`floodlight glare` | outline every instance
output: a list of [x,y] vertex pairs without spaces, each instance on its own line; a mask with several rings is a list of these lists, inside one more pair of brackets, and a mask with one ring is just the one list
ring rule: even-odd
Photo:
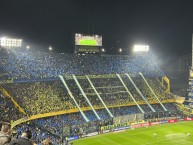
[[49,49],[51,51],[54,49],[50,46]]
[[28,46],[26,46],[27,49],[31,49],[30,48],[29,44]]
[[12,39],[14,38],[1,37],[0,40],[0,46],[5,47],[21,47],[22,45],[22,39],[14,39],[16,38]]
[[119,48],[119,52],[122,52],[122,48]]
[[148,52],[149,50],[149,46],[147,45],[134,45],[134,50],[133,48],[134,52]]

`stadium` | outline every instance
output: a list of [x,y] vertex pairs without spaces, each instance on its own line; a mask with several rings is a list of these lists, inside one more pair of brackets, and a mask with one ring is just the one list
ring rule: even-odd
[[[156,63],[156,57],[151,53],[138,53],[134,55],[101,55],[89,54],[85,55],[58,53],[51,53],[13,50],[2,47],[0,55],[1,65],[0,63],[1,77],[0,93],[1,101],[1,121],[10,123],[15,136],[20,136],[23,131],[29,130],[33,133],[31,139],[38,143],[45,139],[49,138],[54,145],[58,145],[64,143],[68,144],[83,145],[91,144],[94,145],[104,145],[108,144],[119,145],[125,144],[142,145],[164,144],[164,145],[176,143],[185,144],[191,144],[193,140],[188,134],[193,134],[191,128],[193,127],[191,122],[193,119],[192,110],[182,104],[185,99],[170,92],[170,80],[159,67]],[[145,51],[146,46],[138,47],[136,51]],[[93,45],[89,41],[87,44]]]
[[193,1],[173,0],[142,0],[114,1],[66,0],[48,1],[21,0],[13,1],[5,0],[1,1],[0,16],[1,20],[0,25],[0,145],[174,145],[193,145],[193,139],[193,26]]

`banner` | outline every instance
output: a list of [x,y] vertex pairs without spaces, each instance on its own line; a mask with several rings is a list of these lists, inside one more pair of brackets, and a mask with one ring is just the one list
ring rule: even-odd
[[69,140],[69,141],[78,139],[79,138],[78,134],[77,136],[73,136],[68,138]]
[[114,129],[113,131],[118,131],[123,130],[130,129],[130,126],[126,126],[128,127],[123,127]]
[[162,120],[164,121],[160,121],[160,124],[165,124],[169,122],[166,120]]
[[184,121],[193,121],[193,118],[184,118]]
[[168,120],[168,123],[174,123],[178,121],[175,119],[173,120]]
[[159,125],[161,123],[159,122],[149,122],[149,126],[154,125]]
[[98,135],[98,132],[94,132],[87,134],[81,136],[84,137],[88,137]]
[[149,126],[149,123],[139,123],[135,124],[132,124],[133,128],[139,128]]

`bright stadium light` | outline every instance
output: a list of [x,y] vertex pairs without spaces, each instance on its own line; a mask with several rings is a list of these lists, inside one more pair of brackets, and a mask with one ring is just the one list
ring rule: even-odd
[[149,46],[147,45],[134,45],[133,51],[136,52],[148,52],[149,50]]
[[0,46],[5,47],[21,47],[22,45],[22,41],[24,40],[20,39],[10,38],[5,37],[1,37],[0,40]]
[[52,52],[53,48],[51,46],[48,48],[50,52],[51,50]]
[[30,46],[28,45],[25,47],[28,49],[30,49]]
[[100,50],[103,52],[105,52],[105,49],[103,48]]
[[119,48],[119,52],[121,53],[122,52],[122,48]]

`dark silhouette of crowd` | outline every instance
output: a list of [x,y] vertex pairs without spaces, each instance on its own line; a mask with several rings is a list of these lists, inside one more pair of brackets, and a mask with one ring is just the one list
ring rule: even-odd
[[[10,124],[6,122],[0,122],[0,129],[1,127],[0,136],[0,145],[36,145],[38,144],[37,141],[32,139],[32,132],[29,130],[21,130],[23,131],[19,133],[19,132],[17,133],[13,130],[12,129]],[[47,138],[41,141],[41,145],[53,145],[53,144],[50,138]]]

